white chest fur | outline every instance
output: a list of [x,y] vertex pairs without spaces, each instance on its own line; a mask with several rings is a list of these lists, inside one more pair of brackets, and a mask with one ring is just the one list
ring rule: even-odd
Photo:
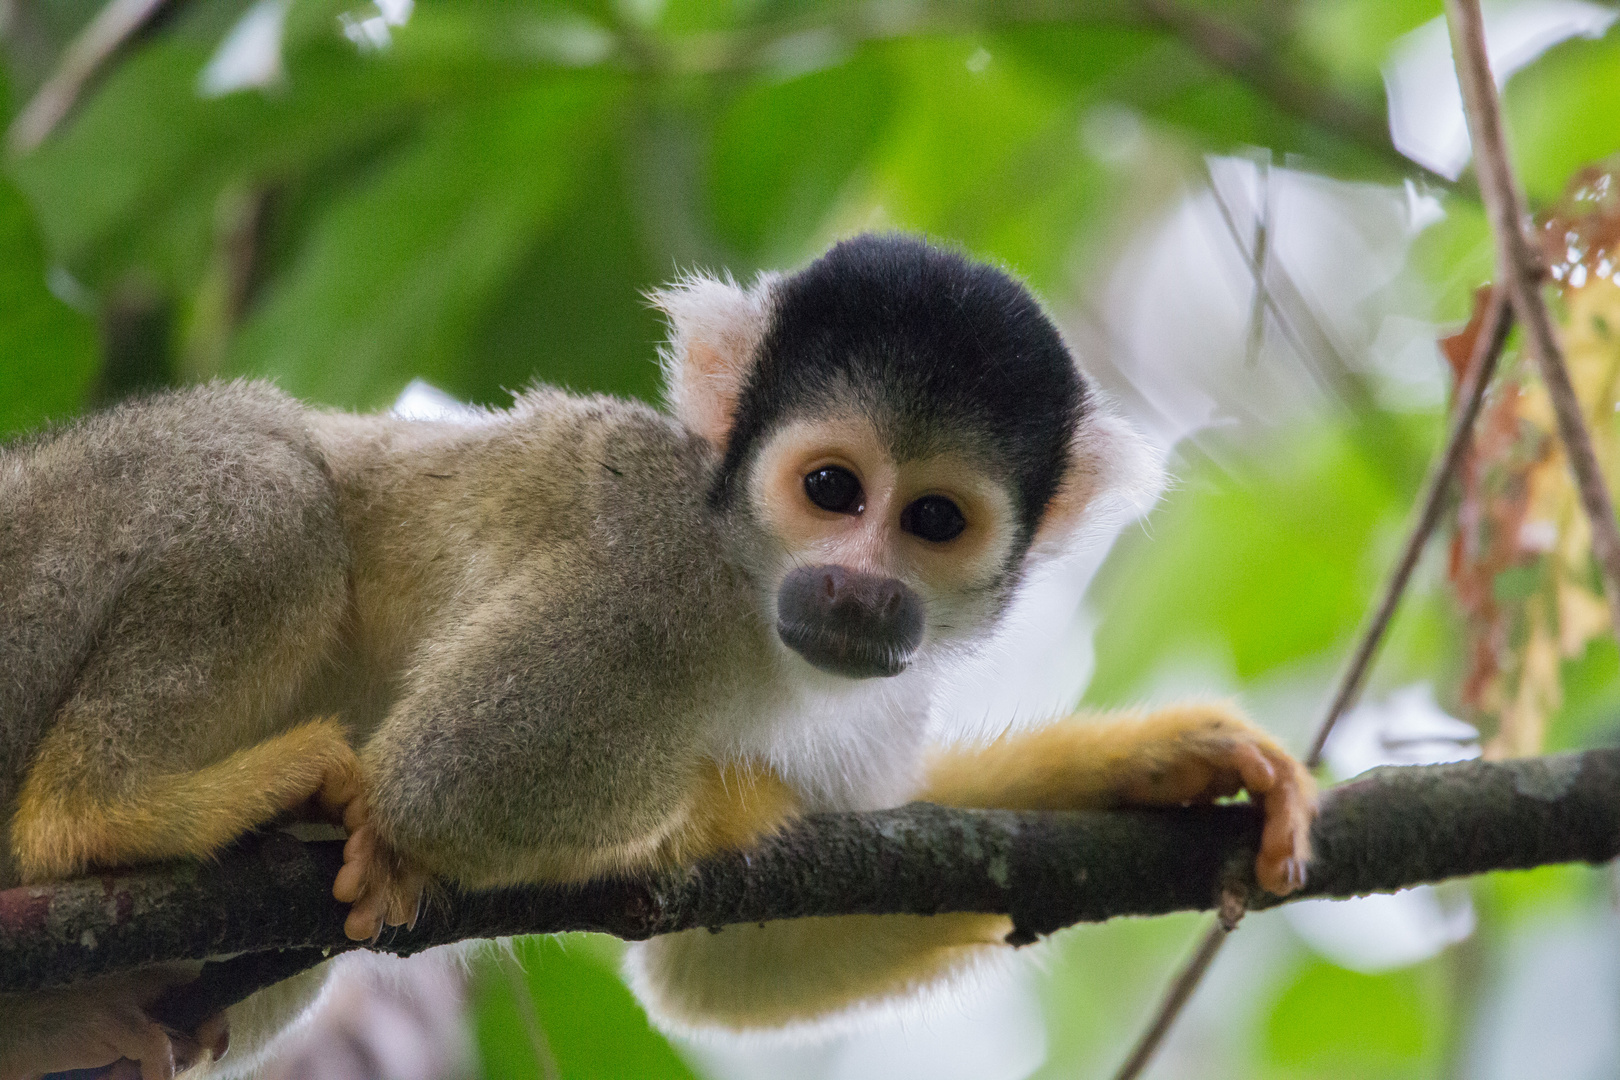
[[757,762],[768,766],[799,792],[809,810],[868,810],[898,805],[912,798],[918,786],[922,753],[928,735],[931,676],[915,668],[892,678],[853,680],[821,673],[793,657],[783,657],[774,678],[742,695],[719,716],[712,750],[718,758]]

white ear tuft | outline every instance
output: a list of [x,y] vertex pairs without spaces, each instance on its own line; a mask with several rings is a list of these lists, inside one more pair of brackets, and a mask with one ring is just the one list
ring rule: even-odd
[[1087,412],[1074,439],[1068,475],[1049,505],[1036,536],[1036,548],[1054,553],[1069,550],[1146,514],[1162,495],[1165,486],[1164,455],[1094,391],[1087,398]]
[[741,288],[728,274],[724,279],[694,274],[649,294],[650,301],[663,312],[670,326],[669,343],[660,350],[665,382],[664,395],[668,409],[690,429],[723,449],[731,429],[737,400],[769,326],[778,274],[762,274],[750,289]]

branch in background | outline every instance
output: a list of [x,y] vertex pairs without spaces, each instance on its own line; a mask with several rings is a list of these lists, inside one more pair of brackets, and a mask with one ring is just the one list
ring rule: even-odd
[[1307,373],[1331,403],[1343,403],[1352,415],[1365,415],[1378,407],[1372,394],[1281,260],[1262,258],[1257,242],[1253,247],[1244,239],[1233,212],[1206,160],[1206,176],[1210,193],[1233,243],[1250,270],[1258,304],[1264,304]]
[[[1253,806],[1237,805],[1182,810],[1069,813],[956,810],[921,803],[876,813],[814,815],[761,847],[644,879],[599,881],[575,887],[531,887],[446,896],[409,931],[393,932],[377,947],[404,955],[462,939],[585,930],[636,940],[681,930],[806,916],[971,911],[1009,914],[1018,940],[1032,940],[1074,923],[1215,907],[1226,891],[1248,896],[1251,910],[1282,902],[1258,890],[1251,879],[1260,818]],[[302,843],[282,832],[251,837],[212,863],[171,865],[0,893],[0,990],[27,990],[160,962],[247,953],[206,967],[202,979],[171,993],[158,1012],[181,1029],[253,991],[355,946],[342,935],[345,909],[330,898],[330,884],[342,859],[340,842]],[[1601,861],[1620,855],[1620,748],[1518,761],[1380,769],[1325,793],[1313,837],[1317,855],[1301,898],[1386,891],[1460,875],[1578,860]]]
[[1494,288],[1464,377],[1457,386],[1456,401],[1444,446],[1432,465],[1416,505],[1406,541],[1384,587],[1378,604],[1371,613],[1308,752],[1305,764],[1313,769],[1320,763],[1322,752],[1335,725],[1359,696],[1372,662],[1424,548],[1439,523],[1451,483],[1471,442],[1473,429],[1512,326],[1512,313],[1503,288]]
[[55,70],[14,120],[6,134],[7,149],[14,157],[26,154],[42,143],[72,108],[89,82],[116,52],[142,28],[163,7],[167,0],[109,0],[65,50]]
[[[1214,68],[1244,83],[1279,109],[1327,131],[1346,136],[1402,171],[1417,174],[1436,186],[1455,190],[1458,184],[1406,158],[1394,146],[1384,116],[1286,69],[1263,43],[1239,28],[1166,0],[999,0],[995,3],[939,0],[929,4],[891,9],[861,6],[849,17],[792,19],[741,30],[688,35],[664,42],[624,22],[615,27],[621,43],[620,59],[642,71],[687,74],[713,74],[764,67],[779,62],[785,45],[797,41],[851,47],[866,41],[1032,25],[1140,25],[1143,19],[1165,31]],[[28,154],[50,136],[113,56],[159,12],[168,0],[110,0],[65,50],[55,70],[12,123],[5,140],[12,155]]]
[[1287,70],[1277,61],[1275,49],[1227,23],[1170,0],[1139,0],[1139,8],[1149,20],[1169,31],[1207,63],[1244,83],[1283,111],[1324,130],[1346,136],[1406,171],[1420,176],[1433,185],[1453,191],[1459,184],[1405,157],[1394,146],[1385,117]]
[[[1173,980],[1153,1021],[1140,1037],[1132,1051],[1117,1073],[1116,1078],[1136,1078],[1152,1059],[1229,936],[1236,928],[1243,912],[1241,908],[1231,912],[1225,903],[1200,944]],[[1232,898],[1230,893],[1222,899]]]
[[[1459,382],[1445,445],[1432,465],[1414,509],[1405,544],[1364,627],[1309,749],[1306,764],[1315,769],[1334,726],[1359,696],[1369,669],[1418,561],[1439,522],[1451,481],[1470,445],[1474,426],[1512,325],[1512,311],[1504,288],[1493,288],[1463,379]],[[1172,981],[1146,1029],[1114,1080],[1134,1080],[1151,1060],[1236,924],[1224,919],[1213,924],[1190,959]]]
[[1611,621],[1620,637],[1620,528],[1561,349],[1541,288],[1545,268],[1526,236],[1527,207],[1509,157],[1496,88],[1489,65],[1479,0],[1446,0],[1446,12],[1483,201],[1496,243],[1498,281],[1509,293],[1525,333],[1526,346],[1537,363],[1557,418],[1559,431],[1592,532],[1592,546],[1604,584]]

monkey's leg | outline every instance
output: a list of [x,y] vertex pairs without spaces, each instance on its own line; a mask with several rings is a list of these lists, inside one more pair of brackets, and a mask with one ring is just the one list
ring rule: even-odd
[[[639,997],[662,1026],[687,1030],[720,1027],[736,1031],[808,1023],[887,1000],[906,997],[924,987],[949,984],[994,961],[997,946],[1012,928],[1007,916],[952,913],[940,916],[845,916],[786,920],[672,934],[633,946],[627,959]],[[712,772],[701,811],[673,846],[682,862],[719,850],[743,847],[776,828],[798,810],[790,791],[770,774],[758,798],[727,772]]]
[[1315,783],[1304,767],[1269,736],[1227,705],[1195,703],[1168,707],[1144,715],[1120,714],[1094,720],[1072,718],[1032,731],[1006,735],[987,746],[942,748],[932,752],[922,798],[945,805],[1011,809],[1103,809],[1127,806],[1171,806],[1205,802],[1245,790],[1264,808],[1265,822],[1255,871],[1261,887],[1282,896],[1303,886],[1310,853],[1309,830],[1315,815]]
[[213,764],[192,771],[160,772],[126,754],[110,760],[72,724],[65,724],[45,739],[25,779],[11,827],[12,852],[26,883],[76,876],[89,868],[181,856],[207,856],[243,833],[311,800],[329,819],[340,820],[359,792],[359,773],[354,753],[337,722],[322,718],[239,750]]
[[993,965],[1012,951],[1001,944],[1013,925],[1005,915],[949,914],[932,916],[842,916],[806,918],[675,933],[632,945],[626,962],[636,993],[660,1027],[684,1031],[773,1029],[813,1023],[889,1001],[907,999],[930,988],[945,989]]
[[[678,1029],[725,1028],[737,1031],[814,1022],[829,1015],[911,995],[923,987],[945,985],[995,961],[998,946],[1012,928],[1008,917],[996,915],[954,914],[932,917],[894,916],[847,916],[789,920],[672,934],[633,946],[628,961],[638,994],[660,1024]],[[769,772],[740,777],[730,770],[708,772],[698,808],[667,849],[681,863],[720,850],[747,846],[798,813],[792,792]]]

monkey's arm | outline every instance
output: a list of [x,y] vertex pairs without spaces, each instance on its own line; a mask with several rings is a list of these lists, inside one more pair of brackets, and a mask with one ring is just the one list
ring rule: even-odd
[[[685,641],[666,642],[631,609],[621,615],[611,601],[577,588],[559,603],[547,602],[559,579],[589,581],[591,576],[560,574],[553,562],[525,580],[520,569],[474,609],[455,613],[408,676],[405,690],[362,753],[365,812],[347,847],[333,895],[353,905],[346,928],[357,940],[372,936],[383,924],[412,921],[422,887],[430,876],[477,888],[524,882],[565,882],[690,861],[716,850],[743,846],[798,813],[798,799],[769,769],[721,765],[707,755],[697,693],[672,673],[692,664]],[[553,548],[547,558],[560,561],[583,556]],[[629,588],[625,608],[649,607]]]
[[1123,714],[1094,718],[1073,717],[1033,731],[1006,735],[987,746],[939,748],[930,755],[922,798],[945,805],[1009,809],[1106,809],[1125,806],[1169,806],[1205,802],[1245,790],[1264,808],[1265,822],[1256,868],[1259,884],[1280,896],[1302,887],[1309,856],[1309,829],[1315,814],[1315,783],[1304,767],[1267,734],[1225,704],[1180,704],[1144,714]]

